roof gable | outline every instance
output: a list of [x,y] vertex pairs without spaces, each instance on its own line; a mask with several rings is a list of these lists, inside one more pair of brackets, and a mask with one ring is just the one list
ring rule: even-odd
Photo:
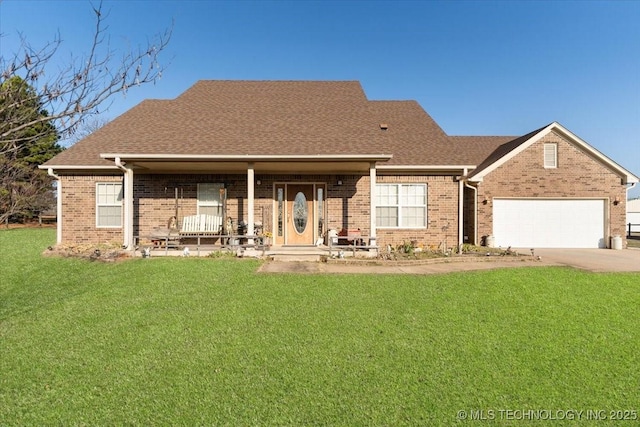
[[473,182],[481,182],[485,176],[489,174],[500,166],[519,154],[551,132],[557,132],[564,136],[569,142],[577,146],[615,173],[619,175],[625,184],[630,183],[638,182],[639,178],[613,161],[564,127],[557,122],[553,122],[547,126],[534,131],[521,137],[514,139],[503,144],[496,148],[469,176],[469,180]]

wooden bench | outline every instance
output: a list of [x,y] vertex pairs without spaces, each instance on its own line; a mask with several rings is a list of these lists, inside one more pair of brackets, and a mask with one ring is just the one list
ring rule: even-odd
[[197,215],[187,216],[183,218],[181,229],[179,231],[180,237],[201,237],[214,236],[222,234],[223,228],[223,220],[221,216],[218,216],[206,214],[201,214]]
[[45,214],[43,213],[38,215],[38,220],[39,226],[42,226],[43,222],[57,222],[57,215],[55,214]]

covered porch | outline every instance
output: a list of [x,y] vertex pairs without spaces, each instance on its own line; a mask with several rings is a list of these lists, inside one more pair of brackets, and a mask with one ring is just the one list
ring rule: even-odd
[[[375,195],[377,163],[389,160],[391,155],[317,156],[188,156],[102,154],[103,159],[112,160],[123,173],[123,246],[133,250],[148,242],[163,246],[203,246],[207,239],[222,247],[227,247],[231,244],[259,249],[267,245],[272,248],[329,246],[329,236],[357,231],[363,239],[356,242],[363,246],[376,247],[376,204]],[[218,229],[185,230],[185,219],[199,215],[214,216]],[[333,241],[346,246],[354,246],[352,241]]]

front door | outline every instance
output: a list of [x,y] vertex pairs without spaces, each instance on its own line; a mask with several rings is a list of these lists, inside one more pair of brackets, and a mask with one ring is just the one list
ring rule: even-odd
[[286,242],[290,245],[314,245],[314,226],[315,222],[314,195],[314,184],[288,184],[286,191],[287,196],[286,207]]

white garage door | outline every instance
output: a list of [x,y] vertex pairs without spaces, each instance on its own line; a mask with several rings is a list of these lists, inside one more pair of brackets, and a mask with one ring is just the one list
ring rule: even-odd
[[495,246],[521,248],[592,248],[605,247],[605,200],[540,199],[493,199],[493,229],[495,241]]

